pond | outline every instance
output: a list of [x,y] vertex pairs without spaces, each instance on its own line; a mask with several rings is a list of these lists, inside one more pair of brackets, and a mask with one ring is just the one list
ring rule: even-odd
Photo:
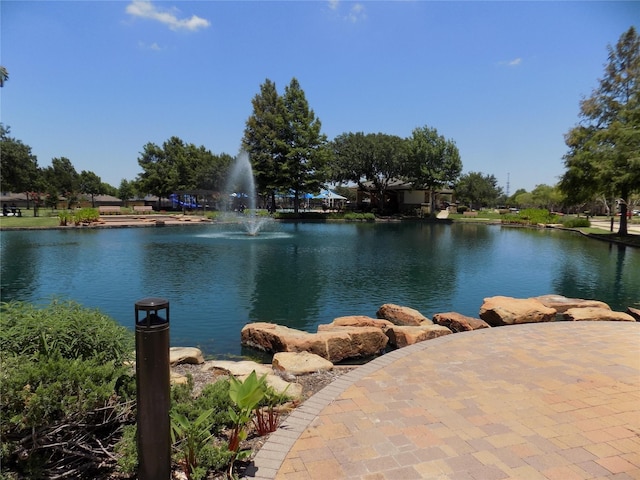
[[244,324],[257,321],[273,322],[308,331],[341,315],[365,315],[375,317],[377,309],[386,302],[415,308],[430,318],[434,313],[452,311],[476,317],[485,297],[503,295],[522,298],[552,293],[605,301],[618,311],[640,303],[640,250],[591,240],[570,232],[502,227],[497,225],[412,223],[275,223],[256,237],[246,236],[237,225],[193,225],[158,228],[81,229],[1,232],[1,301],[21,300],[42,304],[55,297],[74,300],[89,308],[97,308],[127,327],[133,328],[135,302],[151,295],[170,300],[171,345],[200,346],[207,356],[230,357],[242,354],[239,332]]

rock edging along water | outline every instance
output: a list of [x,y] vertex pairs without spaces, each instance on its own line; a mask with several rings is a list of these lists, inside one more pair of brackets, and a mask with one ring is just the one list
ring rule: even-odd
[[336,318],[332,323],[319,325],[316,333],[307,332],[272,323],[261,322],[246,324],[241,331],[241,345],[271,353],[284,352],[310,352],[334,363],[356,359],[366,359],[383,353],[388,347],[399,348],[448,334],[478,329],[527,323],[558,321],[638,321],[638,310],[629,307],[627,312],[614,312],[606,303],[593,300],[576,299],[551,294],[537,297],[523,299],[501,296],[485,298],[479,312],[479,318],[468,317],[455,312],[436,313],[431,321],[414,308],[385,303],[376,313],[377,318],[362,316],[349,316]]
[[[367,359],[384,352],[388,346],[399,348],[448,334],[500,326],[539,322],[564,321],[640,321],[640,309],[629,307],[626,313],[613,311],[606,303],[593,300],[574,299],[554,294],[525,299],[500,296],[486,298],[480,309],[479,318],[470,317],[454,312],[436,313],[430,321],[417,310],[393,304],[385,304],[376,313],[377,318],[359,315],[338,317],[329,324],[319,325],[316,333],[310,333],[271,323],[262,322],[247,324],[242,330],[241,336],[243,345],[275,353],[271,366],[251,361],[206,361],[200,350],[192,347],[174,347],[170,349],[170,365],[187,364],[200,365],[201,371],[235,376],[241,380],[253,371],[266,376],[266,382],[278,392],[284,392],[295,399],[302,396],[302,386],[296,383],[296,376],[332,370],[335,362],[351,359]],[[188,379],[172,371],[172,383],[184,383]]]

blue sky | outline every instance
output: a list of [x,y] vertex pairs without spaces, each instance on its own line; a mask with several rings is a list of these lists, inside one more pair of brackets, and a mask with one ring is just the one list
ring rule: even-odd
[[564,134],[578,122],[579,99],[590,94],[603,74],[608,50],[631,25],[640,26],[640,2],[586,2],[268,1],[1,1],[0,63],[8,69],[10,77],[0,92],[0,121],[11,128],[11,135],[31,146],[40,166],[48,166],[55,157],[68,157],[78,172],[89,169],[117,188],[122,178],[133,180],[140,172],[137,160],[146,142],[161,144],[174,135],[216,153],[237,155],[247,118],[252,114],[251,101],[266,78],[275,82],[279,92],[296,76],[329,139],[345,132],[385,133],[408,137],[414,128],[429,125],[458,144],[465,172],[476,171],[495,175],[505,190],[508,176],[511,194],[518,188],[532,189],[538,184],[555,184],[563,171]]

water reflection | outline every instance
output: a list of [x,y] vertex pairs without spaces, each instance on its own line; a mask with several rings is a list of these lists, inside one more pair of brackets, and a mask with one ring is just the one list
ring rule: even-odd
[[274,234],[240,239],[229,234],[227,225],[211,225],[137,229],[0,232],[2,301],[15,299],[39,302],[52,295],[61,295],[100,309],[128,327],[133,325],[133,303],[147,296],[161,296],[171,300],[171,344],[196,345],[211,354],[240,354],[239,331],[246,322],[271,321],[310,331],[343,315],[374,315],[382,303],[396,303],[412,307],[429,317],[438,312],[453,311],[476,316],[484,298],[495,295],[526,297],[555,293],[573,297],[601,299],[620,311],[640,300],[640,251],[621,248],[559,231],[515,229],[473,224],[279,224]]

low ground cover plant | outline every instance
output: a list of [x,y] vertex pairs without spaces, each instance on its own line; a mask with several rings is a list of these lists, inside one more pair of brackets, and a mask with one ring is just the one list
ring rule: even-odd
[[[131,362],[134,351],[134,333],[99,311],[85,308],[73,301],[53,300],[49,305],[37,306],[20,302],[0,304],[0,480],[28,478],[115,478],[135,478],[138,469],[135,418],[135,377]],[[276,428],[279,420],[276,407],[289,400],[285,394],[278,394],[268,387],[264,377],[258,379],[254,374],[244,381],[224,377],[206,386],[195,396],[193,380],[188,376],[188,383],[171,386],[171,419],[174,467],[183,471],[190,480],[201,479],[212,473],[233,476],[234,461],[245,459],[251,451],[241,442],[249,437],[263,435]]]
[[128,365],[133,349],[133,336],[129,331],[98,311],[86,309],[73,302],[54,301],[43,308],[19,302],[1,304],[0,327],[0,434],[2,442],[1,461],[3,475],[7,478],[47,478],[62,474],[77,478],[98,473],[114,464],[107,453],[120,437],[122,426],[134,416],[135,380]]
[[516,214],[509,214],[504,216],[502,223],[527,225],[550,224],[559,223],[559,216],[544,209],[525,209]]

